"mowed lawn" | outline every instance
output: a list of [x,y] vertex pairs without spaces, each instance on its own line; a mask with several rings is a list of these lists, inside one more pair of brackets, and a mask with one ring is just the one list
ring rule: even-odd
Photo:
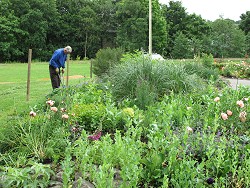
[[[26,100],[27,92],[28,65],[29,64],[25,63],[0,64],[0,125],[5,123],[10,118],[14,115],[21,113],[30,109],[38,103],[38,102],[46,99],[46,96],[52,92],[52,88],[50,80],[48,66],[48,62],[37,62],[31,64],[30,85],[30,97],[29,101]],[[68,84],[69,86],[78,84],[84,81],[89,78],[90,74],[90,61],[70,61],[69,66],[69,79]],[[67,69],[65,69],[64,78],[64,83],[66,84]]]

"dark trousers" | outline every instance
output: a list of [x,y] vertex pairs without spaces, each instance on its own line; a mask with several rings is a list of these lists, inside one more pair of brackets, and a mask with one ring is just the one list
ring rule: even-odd
[[52,86],[53,89],[61,87],[60,86],[60,80],[61,82],[60,77],[60,70],[59,68],[59,73],[56,73],[56,69],[52,66],[49,66],[50,77]]

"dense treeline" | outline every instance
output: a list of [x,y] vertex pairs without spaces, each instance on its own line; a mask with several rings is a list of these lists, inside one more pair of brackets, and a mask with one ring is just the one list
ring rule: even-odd
[[[27,52],[29,48],[33,48],[33,59],[48,61],[51,55],[55,49],[70,44],[73,48],[72,58],[93,58],[99,49],[110,47],[120,47],[129,52],[143,49],[148,51],[148,0],[45,0],[0,0],[0,62],[9,61],[26,61],[27,57]],[[152,16],[153,30],[153,52],[161,54],[168,58],[191,58],[198,54],[204,53],[211,54],[215,57],[242,57],[250,52],[250,11],[241,14],[241,20],[236,22],[232,20],[220,18],[212,22],[205,20],[200,16],[195,14],[188,14],[186,10],[179,1],[171,1],[166,5],[159,4],[158,0],[152,0],[153,18]]]

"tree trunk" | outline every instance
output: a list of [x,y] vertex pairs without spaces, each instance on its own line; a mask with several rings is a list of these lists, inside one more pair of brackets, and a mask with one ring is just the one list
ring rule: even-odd
[[85,42],[84,49],[84,57],[85,55],[84,59],[88,58],[86,57],[87,51],[87,40],[88,36],[86,32]]

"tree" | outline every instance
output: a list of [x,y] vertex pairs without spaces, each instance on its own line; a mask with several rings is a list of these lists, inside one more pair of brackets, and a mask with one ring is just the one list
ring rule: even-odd
[[75,33],[71,36],[74,36],[73,40],[75,48],[75,54],[82,56],[84,58],[90,58],[94,56],[96,51],[100,48],[100,27],[98,24],[98,13],[95,8],[97,2],[93,2],[89,0],[80,0],[81,4],[75,4],[75,2],[72,2],[72,7],[71,5],[70,13],[72,14],[71,19],[72,19],[70,23],[71,27],[69,28]]
[[24,35],[23,31],[19,29],[20,25],[18,17],[17,18],[9,8],[10,4],[11,3],[7,0],[1,0],[0,3],[0,54],[0,62],[7,61],[12,61],[16,59],[23,54],[22,53],[19,49],[18,46],[18,38]]
[[19,60],[23,61],[27,61],[27,53],[29,48],[33,48],[33,57],[40,59],[47,59],[47,47],[46,42],[47,44],[48,29],[51,28],[52,24],[50,24],[52,21],[57,20],[54,16],[56,12],[55,0],[49,0],[45,1],[41,0],[25,0],[27,1],[19,0],[9,0],[9,4],[8,9],[12,11],[14,15],[18,18],[19,22],[19,29],[22,31],[23,35],[17,36],[18,48],[21,52],[22,55]]
[[205,46],[203,46],[203,40],[207,37],[205,36],[209,36],[211,32],[211,29],[209,25],[205,20],[200,17],[202,16],[198,16],[195,14],[190,14],[192,15],[188,15],[187,18],[185,29],[184,31],[187,37],[190,39],[193,53],[195,55],[197,55],[204,51]]
[[145,3],[141,0],[121,0],[117,5],[117,21],[119,24],[117,28],[117,35],[116,39],[119,46],[120,46],[127,51],[131,52],[137,49],[147,49],[148,23],[148,18],[146,13],[147,8]]
[[248,32],[248,34],[246,36],[246,52],[248,56],[250,53],[250,32]]
[[167,54],[170,54],[173,49],[175,39],[177,32],[181,32],[184,34],[186,33],[185,29],[186,27],[186,23],[188,15],[185,8],[182,5],[181,1],[171,1],[170,0],[169,5],[165,5],[163,6],[164,16],[166,20],[167,24],[167,28],[169,37],[168,45],[167,43],[166,48]]
[[240,18],[241,18],[239,26],[245,33],[246,37],[246,52],[249,56],[250,52],[250,11],[245,12],[247,13],[241,15]]
[[172,58],[176,58],[180,59],[185,58],[192,58],[193,56],[190,43],[190,40],[180,31],[181,32],[177,32],[175,37],[174,46],[171,54],[172,56]]
[[[117,41],[118,45],[120,45],[125,49],[129,51],[140,50],[142,47],[144,50],[148,50],[148,36],[149,30],[148,26],[149,22],[149,1],[139,0],[121,0],[117,5],[117,21],[119,24],[117,28]],[[152,3],[152,48],[153,52],[164,54],[165,49],[164,49],[167,44],[167,29],[166,22],[164,18],[162,10],[158,0],[153,0]]]
[[241,18],[239,26],[245,33],[247,35],[250,31],[250,11],[248,11],[244,14],[241,14],[240,18]]
[[[175,37],[179,36],[178,32],[182,32],[189,40],[192,47],[192,50],[194,55],[203,51],[204,46],[203,45],[203,38],[208,35],[210,34],[211,29],[206,21],[199,16],[195,14],[193,14],[189,15],[186,11],[186,10],[182,5],[181,1],[170,1],[169,4],[164,6],[164,12],[166,21],[169,27],[168,32],[169,30],[169,37],[170,39],[167,47],[166,47],[168,54],[172,53],[173,48],[175,48],[175,52],[176,50],[176,46],[174,47],[174,45]],[[187,54],[188,57],[191,54]]]
[[118,23],[116,19],[116,13],[117,9],[116,2],[113,0],[99,0],[97,1],[96,2],[95,9],[98,14],[98,17],[97,24],[99,27],[101,44],[101,48],[104,48],[111,47],[109,48],[116,47],[116,39],[115,41]]
[[211,36],[212,42],[211,47],[213,54],[214,57],[241,57],[245,55],[245,36],[243,31],[239,29],[238,25],[232,20],[228,19],[224,19],[220,18],[222,19],[218,19],[211,23],[212,32]]
[[[153,0],[152,3],[152,44],[152,48],[153,52],[159,53],[163,55],[166,55],[166,49],[165,49],[168,42],[168,32],[169,26],[167,26],[167,23],[164,17],[164,13],[158,1],[159,0]],[[147,16],[148,18],[148,13]]]

